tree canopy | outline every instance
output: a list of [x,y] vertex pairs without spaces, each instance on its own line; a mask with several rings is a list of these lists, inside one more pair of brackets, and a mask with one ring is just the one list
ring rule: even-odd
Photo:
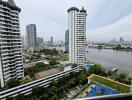
[[44,49],[39,52],[42,53],[43,53],[47,55],[57,55],[58,53],[58,52],[55,48],[53,49]]
[[13,79],[7,82],[7,88],[12,88],[17,86],[20,85],[20,81],[15,79]]
[[51,59],[49,62],[50,65],[55,65],[60,63],[55,59]]
[[102,65],[98,64],[94,64],[96,65],[90,67],[88,72],[91,74],[103,75],[105,72],[105,70]]

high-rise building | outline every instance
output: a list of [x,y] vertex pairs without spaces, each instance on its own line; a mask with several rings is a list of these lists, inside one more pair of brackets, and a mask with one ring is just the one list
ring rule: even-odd
[[21,37],[22,48],[25,48],[25,38],[26,37],[22,36]]
[[43,38],[39,37],[38,38],[38,45],[40,46],[44,44]]
[[19,14],[21,10],[19,7],[17,7],[13,0],[4,1],[0,0],[0,77],[1,87],[4,87],[9,80],[14,79],[18,79],[23,77],[24,75],[23,65],[22,54],[21,40],[20,31],[19,18]]
[[53,42],[53,36],[51,36],[50,41],[50,46],[54,46],[53,45],[54,40]]
[[33,48],[37,47],[37,39],[36,26],[35,24],[30,24],[26,26],[26,42],[27,48],[29,48],[33,47]]
[[121,36],[119,42],[122,43],[124,42],[123,36],[122,38]]
[[69,30],[66,30],[65,35],[65,51],[68,52],[69,52]]
[[82,6],[82,8],[80,11],[79,9],[75,7],[72,7],[68,9],[68,22],[69,38],[69,63],[75,63],[77,64],[79,68],[83,67],[85,62],[85,50],[86,34],[86,19],[87,13],[86,15],[86,11]]

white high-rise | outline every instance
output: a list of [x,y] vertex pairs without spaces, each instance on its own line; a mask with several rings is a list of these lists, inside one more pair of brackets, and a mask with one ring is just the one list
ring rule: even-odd
[[14,79],[18,79],[23,77],[24,75],[23,67],[22,52],[21,42],[20,31],[19,18],[19,14],[21,10],[19,7],[17,7],[13,0],[4,1],[0,0],[0,81],[1,87],[4,87],[9,80]]
[[86,15],[86,11],[82,6],[82,8],[80,11],[79,9],[75,7],[72,7],[68,9],[68,22],[69,38],[69,63],[76,63],[80,69],[84,66],[85,60],[85,50],[86,34],[86,19],[87,13]]

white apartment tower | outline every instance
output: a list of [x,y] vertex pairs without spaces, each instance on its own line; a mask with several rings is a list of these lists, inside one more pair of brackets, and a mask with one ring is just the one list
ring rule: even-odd
[[22,52],[21,40],[20,33],[19,18],[19,14],[21,10],[19,7],[17,7],[13,0],[4,1],[0,0],[0,81],[1,87],[4,87],[9,80],[14,79],[18,79],[23,77],[24,75],[23,67]]
[[68,9],[68,22],[69,38],[69,63],[76,63],[80,69],[84,66],[85,60],[85,49],[86,33],[86,19],[87,13],[86,15],[86,11],[82,6],[82,8],[80,11],[79,9],[75,7],[72,7]]

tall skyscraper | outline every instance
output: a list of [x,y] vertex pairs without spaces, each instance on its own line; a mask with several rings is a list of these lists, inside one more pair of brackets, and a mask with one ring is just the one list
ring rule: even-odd
[[29,48],[33,47],[33,48],[37,47],[37,39],[36,26],[35,24],[30,24],[26,26],[26,40],[27,48]]
[[50,46],[53,46],[53,41],[54,43],[53,36],[51,36],[50,41]]
[[14,79],[18,79],[23,77],[24,75],[23,66],[22,53],[21,40],[20,31],[19,18],[19,14],[21,10],[19,7],[17,7],[13,0],[8,0],[7,2],[0,0],[0,33],[0,77],[1,87],[4,87],[9,80]]
[[81,68],[84,66],[85,60],[85,50],[86,34],[86,19],[87,13],[86,15],[86,11],[82,6],[82,8],[80,11],[79,9],[75,7],[72,7],[68,9],[68,22],[69,38],[69,63],[76,63],[80,69]]
[[69,52],[69,30],[66,30],[65,35],[65,51],[68,52]]
[[124,42],[123,36],[122,38],[121,36],[119,42],[122,43]]
[[22,48],[25,48],[25,38],[26,37],[22,36],[21,37]]
[[38,38],[38,45],[40,46],[44,44],[43,38],[39,37]]

